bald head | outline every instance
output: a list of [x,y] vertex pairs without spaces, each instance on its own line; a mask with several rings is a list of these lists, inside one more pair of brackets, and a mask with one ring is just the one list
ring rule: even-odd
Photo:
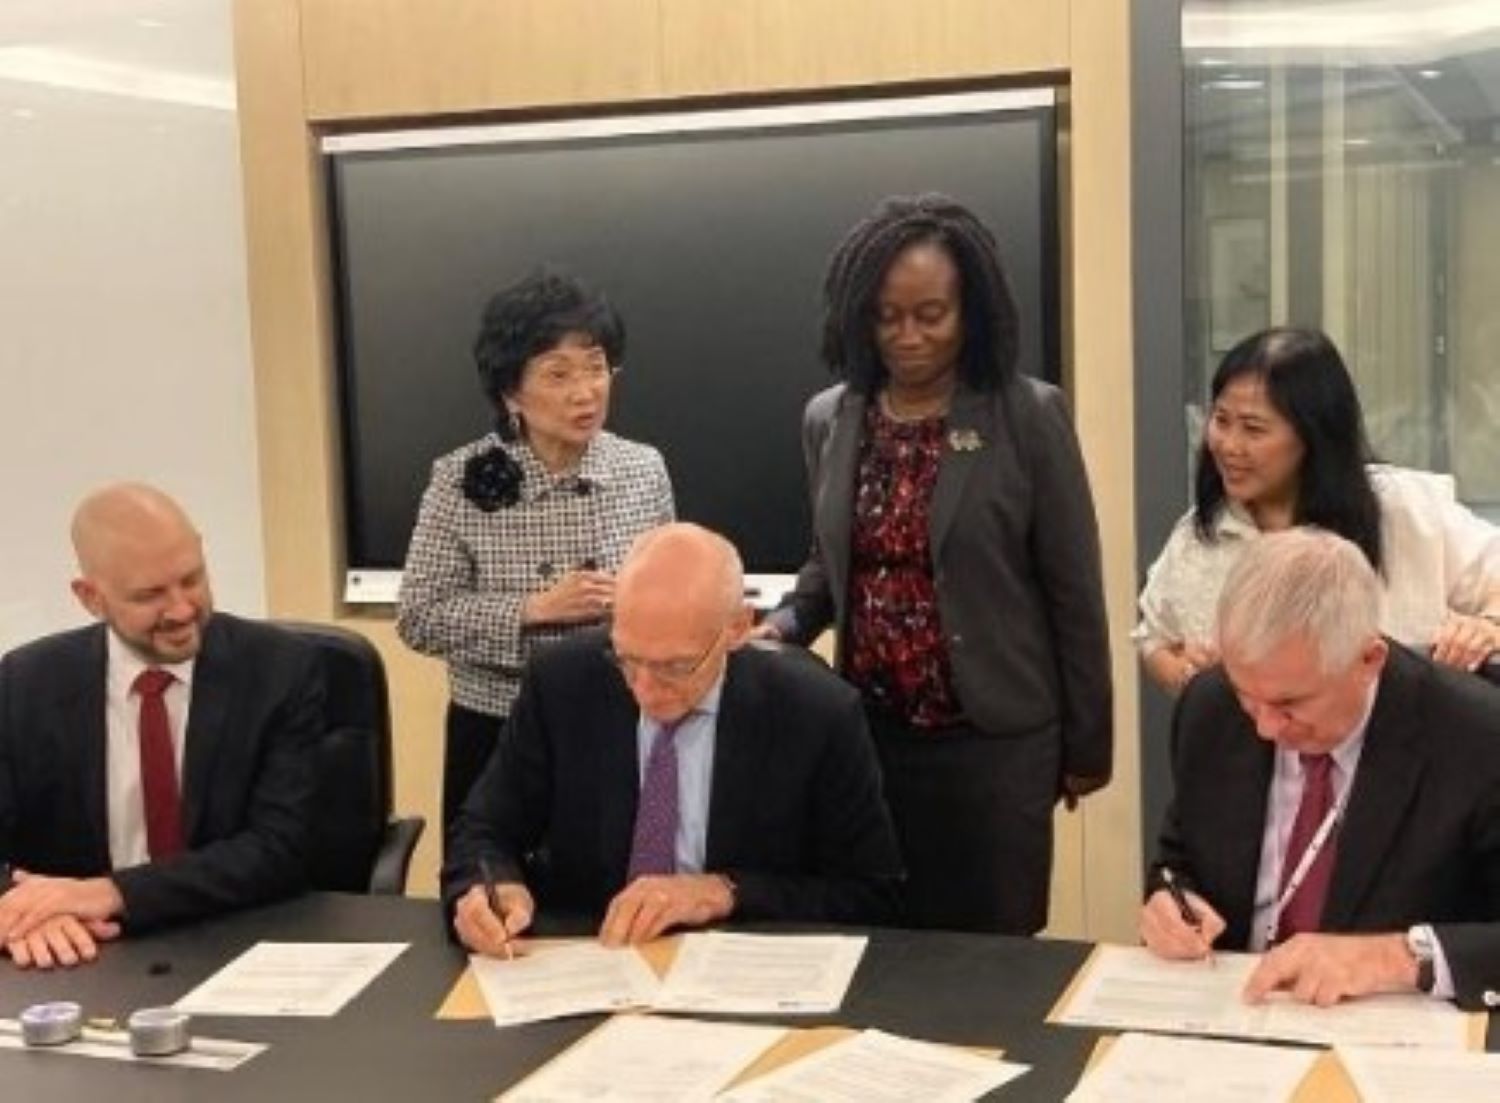
[[728,540],[713,531],[691,523],[681,522],[661,526],[637,537],[617,577],[615,600],[616,617],[623,605],[668,606],[702,615],[703,621],[725,620],[737,614],[743,605],[743,570],[738,552]]
[[74,594],[91,614],[107,622],[122,641],[151,663],[174,663],[194,657],[201,642],[200,631],[213,609],[200,536],[182,508],[162,491],[144,484],[122,483],[104,487],[85,498],[74,513],[71,535],[81,575],[73,583]]
[[694,524],[676,523],[656,528],[637,539],[617,576],[611,637],[615,652],[634,673],[629,685],[643,711],[662,722],[678,719],[696,705],[723,672],[726,652],[741,644],[751,619],[743,600],[743,571],[738,553],[724,537]]
[[175,501],[156,488],[140,483],[116,483],[92,492],[76,508],[72,522],[71,535],[80,570],[86,577],[106,569],[121,546],[188,537],[197,538],[197,533],[187,515]]

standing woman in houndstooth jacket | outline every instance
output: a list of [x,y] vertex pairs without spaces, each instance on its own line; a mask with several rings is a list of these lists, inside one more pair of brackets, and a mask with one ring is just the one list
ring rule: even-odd
[[484,393],[498,413],[495,431],[436,460],[407,553],[396,624],[401,638],[414,649],[447,661],[450,690],[442,786],[445,836],[496,742],[517,693],[526,658],[537,645],[601,621],[610,609],[615,572],[636,535],[674,518],[672,490],[663,459],[656,449],[604,432],[612,379],[624,360],[624,322],[606,300],[568,276],[542,269],[496,293],[485,309],[474,352]]

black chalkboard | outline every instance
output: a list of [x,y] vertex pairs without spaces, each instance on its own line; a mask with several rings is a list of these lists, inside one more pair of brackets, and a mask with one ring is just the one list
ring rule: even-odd
[[625,317],[629,334],[625,370],[616,381],[609,428],[662,449],[674,482],[680,516],[723,530],[738,545],[751,572],[795,571],[807,552],[809,527],[799,432],[802,404],[829,381],[817,357],[821,278],[827,256],[849,227],[886,194],[946,191],[975,210],[997,231],[1022,312],[1022,368],[1050,379],[1058,376],[1056,137],[1053,108],[1031,107],[948,116],[898,117],[807,124],[326,153],[337,289],[348,568],[399,568],[433,458],[484,432],[491,422],[469,351],[483,304],[493,291],[543,261],[566,268],[609,295]]

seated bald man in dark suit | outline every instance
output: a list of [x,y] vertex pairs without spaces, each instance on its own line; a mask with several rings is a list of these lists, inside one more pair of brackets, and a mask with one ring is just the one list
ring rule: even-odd
[[[1469,1007],[1500,1005],[1500,694],[1474,676],[1442,668],[1382,638],[1377,631],[1380,583],[1358,547],[1328,532],[1296,529],[1259,538],[1231,572],[1221,596],[1218,614],[1222,667],[1195,678],[1178,704],[1173,731],[1174,796],[1163,827],[1141,928],[1147,947],[1168,958],[1201,957],[1214,941],[1231,949],[1268,950],[1245,993],[1252,1001],[1280,988],[1305,1001],[1326,1004],[1375,992],[1423,990]],[[1186,891],[1186,909],[1162,886],[1169,872]]]
[[[659,528],[640,538],[618,575],[612,628],[553,645],[533,658],[504,736],[456,822],[442,884],[459,940],[475,951],[497,955],[531,923],[535,908],[601,917],[600,937],[609,945],[645,941],[673,927],[706,925],[730,917],[866,923],[891,919],[901,867],[858,694],[814,659],[795,651],[741,646],[750,625],[738,555],[726,540],[697,526],[680,524]],[[479,882],[483,861],[498,873],[500,916],[491,911]]]
[[176,502],[150,487],[126,484],[109,487],[85,499],[74,517],[73,538],[81,570],[74,593],[100,624],[34,641],[0,659],[0,862],[11,874],[0,883],[0,943],[19,966],[72,965],[95,958],[99,942],[133,930],[181,921],[291,893],[302,887],[313,787],[313,754],[322,730],[323,685],[314,651],[284,631],[215,612],[200,537]]

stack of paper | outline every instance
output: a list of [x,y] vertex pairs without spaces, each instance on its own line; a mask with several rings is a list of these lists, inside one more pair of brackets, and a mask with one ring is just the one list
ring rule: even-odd
[[1299,1003],[1286,994],[1275,994],[1262,1004],[1247,1005],[1242,998],[1243,987],[1260,959],[1254,955],[1221,953],[1209,961],[1169,962],[1140,947],[1099,946],[1055,1014],[1054,1020],[1073,1025],[1295,1041],[1321,1044],[1401,1045],[1453,1050],[1475,1047],[1477,1017],[1460,1012],[1450,1004],[1420,994],[1369,996],[1325,1008]]
[[331,1016],[337,1013],[406,949],[408,943],[304,943],[259,942],[174,1004],[177,1010],[192,1014],[234,1016]]
[[533,946],[512,961],[473,956],[470,963],[495,1023],[503,1026],[571,1015],[641,1009],[736,1014],[792,1014],[832,1012],[841,1005],[868,940],[859,936],[768,936],[698,933],[685,935],[663,982],[634,948],[606,949],[593,941]]
[[1085,1075],[1068,1099],[1069,1103],[1286,1103],[1309,1072],[1318,1056],[1317,1051],[1241,1043],[1127,1033],[1115,1040],[1102,1060]]
[[701,1022],[638,1016],[619,1016],[612,1018],[501,1098],[504,1103],[563,1103],[580,1100],[625,1103],[692,1103],[710,1099],[747,1065],[784,1035],[782,1028]]
[[685,935],[676,958],[653,1004],[657,1009],[728,1014],[797,1014],[833,1012],[840,1007],[869,940],[862,936],[769,936],[710,932]]
[[960,1049],[905,1038],[869,1029],[755,1079],[718,1097],[726,1103],[799,1103],[814,1100],[820,1103],[904,1103],[917,1099],[927,1103],[969,1103],[1027,1072],[1029,1067],[969,1053]]
[[649,1006],[658,988],[657,978],[640,954],[632,948],[608,949],[593,941],[533,948],[511,961],[474,956],[469,959],[496,1025],[503,1026],[587,1013],[608,1012]]
[[1405,1103],[1419,1099],[1440,1100],[1444,1103],[1493,1103],[1500,1098],[1500,1054],[1397,1050],[1389,1048],[1339,1047],[1336,1052],[1357,1089],[1362,1103]]

